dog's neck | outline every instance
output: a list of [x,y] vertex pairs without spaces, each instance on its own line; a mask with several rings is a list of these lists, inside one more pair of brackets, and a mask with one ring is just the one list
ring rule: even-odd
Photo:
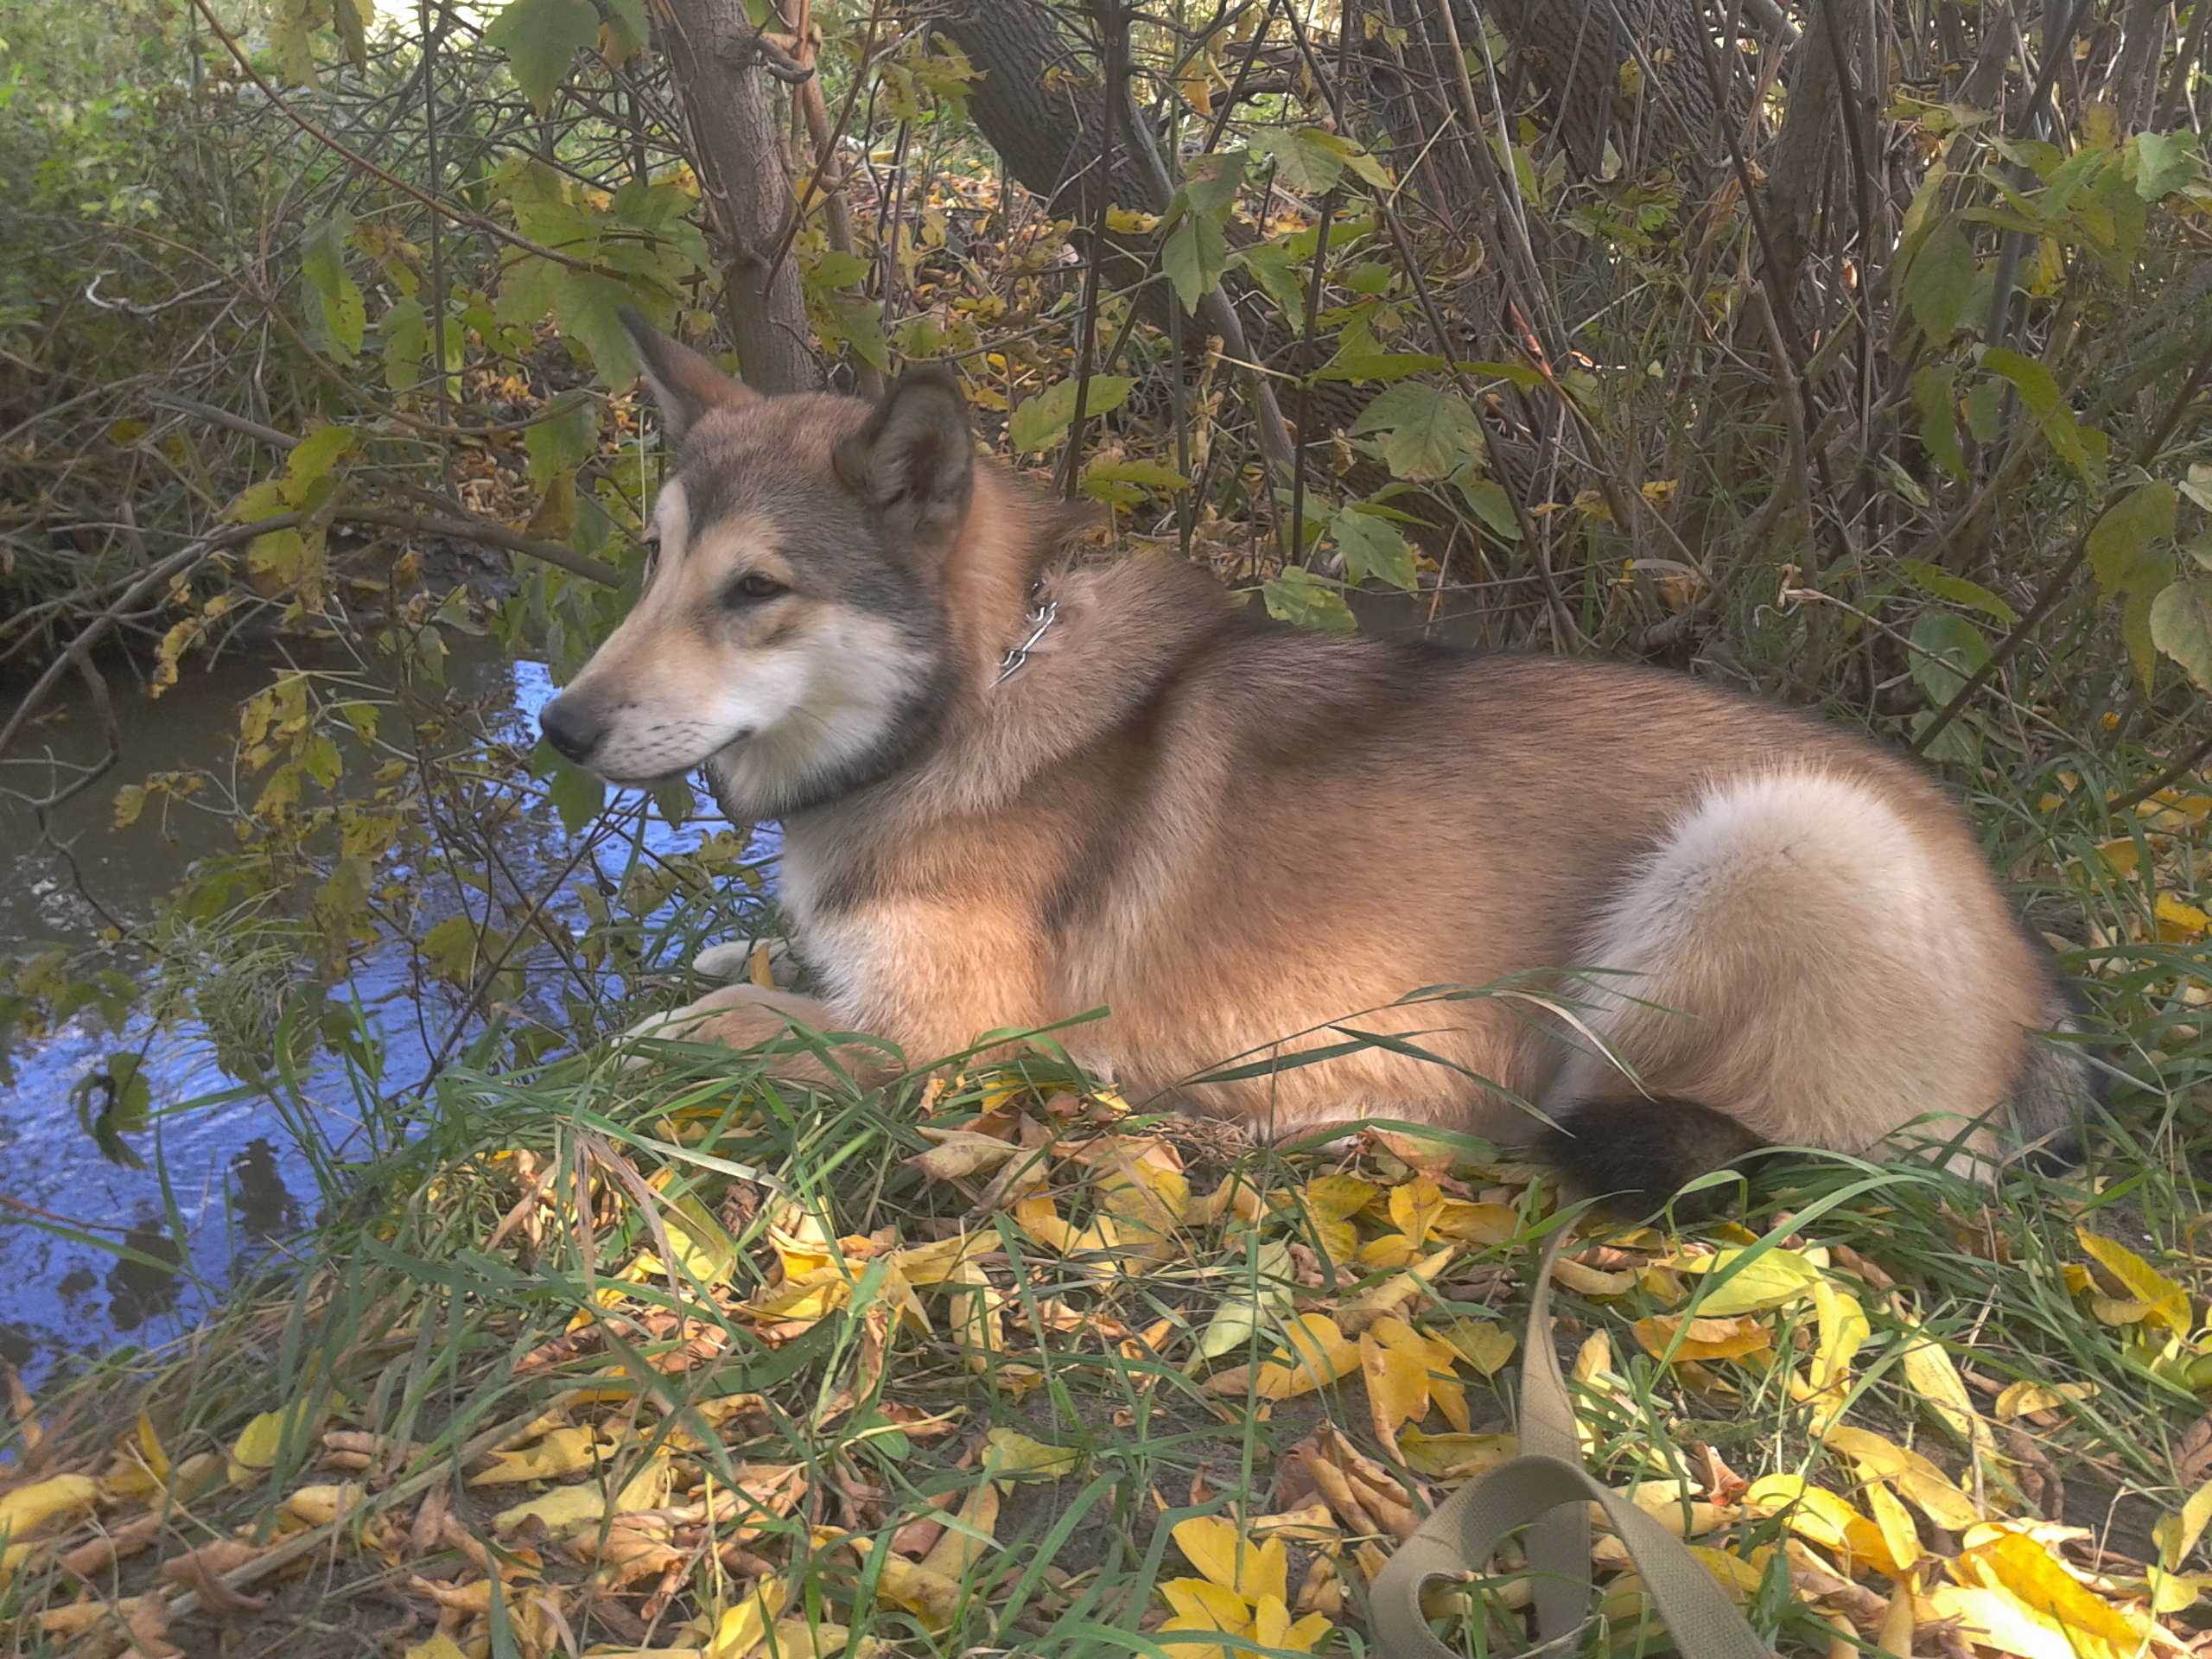
[[995,467],[982,466],[976,473],[972,505],[961,532],[946,557],[943,582],[944,603],[957,684],[964,698],[985,696],[996,683],[1007,657],[1036,630],[1027,619],[1039,575],[1069,525],[1065,511],[1031,493]]

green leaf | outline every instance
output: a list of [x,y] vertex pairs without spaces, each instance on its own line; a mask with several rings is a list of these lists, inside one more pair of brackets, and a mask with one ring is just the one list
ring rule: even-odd
[[1260,128],[1249,134],[1251,150],[1274,162],[1277,181],[1288,189],[1301,195],[1319,195],[1335,187],[1344,168],[1344,158],[1331,147],[1313,142],[1306,132],[1281,128]]
[[1915,650],[1911,668],[1912,677],[1931,704],[1938,709],[1948,704],[1970,677],[1989,659],[1990,649],[1980,632],[1964,619],[1947,612],[1929,612],[1916,620],[1910,637]]
[[2152,690],[2158,652],[2151,620],[2156,601],[2174,581],[2177,561],[2171,553],[2159,550],[2146,550],[2139,555],[2126,582],[2120,632],[2146,694]]
[[1965,401],[1967,429],[1978,443],[1991,443],[2001,434],[2004,404],[2007,388],[2005,381],[1992,378],[1979,380],[1969,391]]
[[600,22],[597,9],[588,0],[512,0],[484,31],[485,41],[507,57],[517,86],[539,114],[543,115],[577,52],[596,44]]
[[2056,453],[2086,480],[2094,482],[2101,473],[2109,440],[2101,430],[2080,427],[2049,369],[2039,362],[2004,348],[1990,348],[1981,354],[1982,365],[2009,381],[2041,425],[2045,440]]
[[1217,213],[1233,202],[1249,160],[1248,152],[1240,150],[1196,156],[1185,164],[1184,181],[1178,194],[1189,212],[1205,216]]
[[362,344],[365,327],[365,309],[361,292],[345,270],[344,248],[353,221],[342,212],[317,222],[308,229],[302,242],[303,296],[310,329],[324,348],[344,365],[351,365]]
[[2012,383],[2024,404],[2038,420],[2047,419],[2063,404],[2061,391],[2049,369],[2039,362],[2005,348],[1993,347],[1981,353],[1981,365]]
[[1194,312],[1201,298],[1217,286],[1227,267],[1227,243],[1222,226],[1212,217],[1201,213],[1186,213],[1179,220],[1161,248],[1161,265],[1186,312]]
[[1974,289],[1977,269],[1973,247],[1954,219],[1944,218],[1931,226],[1914,255],[1903,283],[1902,296],[1929,339],[1939,345],[1948,340],[1961,325]]
[[526,429],[524,439],[531,484],[539,490],[545,490],[556,475],[572,472],[593,454],[597,446],[600,427],[598,410],[588,393],[574,391],[563,394],[546,416]]
[[1345,603],[1338,585],[1317,576],[1300,566],[1287,566],[1279,577],[1262,584],[1262,599],[1268,614],[1277,620],[1322,632],[1349,633],[1357,632],[1357,622]]
[[2212,580],[2195,578],[2173,582],[2158,593],[2151,604],[2148,618],[2150,637],[2156,648],[2180,664],[2194,683],[2202,690],[2212,693]]
[[806,271],[807,281],[820,289],[826,289],[847,287],[863,279],[873,268],[869,263],[849,252],[839,250],[830,250]]
[[2199,164],[2195,150],[2196,134],[2183,130],[2170,134],[2143,133],[2135,140],[2138,162],[2136,191],[2141,200],[2154,201],[2189,183],[2197,174]]
[[1921,415],[1921,439],[1933,459],[1952,477],[1962,480],[1967,476],[1959,435],[1955,405],[1955,372],[1951,365],[1923,368],[1915,378],[1913,397]]
[[[1059,381],[1037,397],[1025,402],[1014,410],[1007,426],[1009,440],[1022,452],[1039,452],[1058,440],[1076,419],[1077,381]],[[1085,414],[1095,415],[1109,411],[1123,404],[1135,381],[1128,377],[1093,375],[1085,395]]]
[[1360,381],[1392,382],[1416,374],[1438,372],[1447,366],[1444,358],[1420,353],[1340,353],[1314,373],[1317,379]]
[[1901,559],[1898,566],[1913,582],[1936,596],[1985,612],[2008,626],[2019,621],[2018,613],[2001,597],[1977,583],[1948,572],[1929,562]]
[[1302,319],[1306,306],[1306,291],[1300,265],[1291,250],[1280,240],[1260,245],[1243,251],[1243,265],[1287,316]]
[[1362,412],[1349,429],[1354,435],[1378,431],[1387,434],[1381,443],[1382,459],[1396,477],[1421,482],[1446,477],[1475,453],[1481,434],[1472,411],[1455,391],[1406,381],[1384,391]]
[[421,301],[410,296],[394,302],[381,321],[382,353],[386,386],[396,392],[410,390],[419,381],[429,344],[427,321]]
[[1457,480],[1457,487],[1470,508],[1484,526],[1502,540],[1514,543],[1522,539],[1522,531],[1508,494],[1501,485],[1491,480],[1465,475]]
[[365,31],[367,21],[373,16],[373,0],[332,0],[332,24],[351,61],[359,68],[365,68],[367,64]]
[[2136,489],[2109,509],[2091,530],[2086,542],[2088,559],[2103,595],[2108,599],[2139,584],[2138,561],[2154,542],[2174,534],[2178,494],[2171,485],[2154,481]]
[[1534,367],[1524,364],[1504,364],[1477,360],[1459,362],[1454,365],[1460,372],[1484,378],[1503,379],[1523,391],[1535,391],[1545,384],[1545,376]]
[[553,319],[563,334],[586,347],[603,384],[610,387],[626,386],[636,379],[640,369],[627,333],[620,325],[617,309],[633,297],[626,283],[592,273],[563,269],[550,296]]
[[1373,576],[1406,591],[1416,586],[1418,569],[1415,555],[1399,531],[1382,518],[1355,505],[1334,515],[1330,531],[1344,557],[1346,575],[1354,584]]
[[1169,492],[1188,488],[1192,480],[1173,468],[1153,461],[1096,461],[1084,470],[1080,487],[1091,498],[1119,505],[1134,506],[1144,501],[1147,489]]

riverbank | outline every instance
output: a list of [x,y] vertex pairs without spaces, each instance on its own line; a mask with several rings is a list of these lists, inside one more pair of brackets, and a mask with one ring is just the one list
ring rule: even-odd
[[[1459,1479],[1507,1456],[1527,1274],[1553,1209],[1540,1173],[1478,1147],[1370,1133],[1349,1158],[1276,1155],[1190,1123],[1138,1116],[1051,1058],[883,1096],[800,1095],[725,1052],[664,1046],[644,1061],[606,1044],[537,1069],[447,1071],[416,1139],[360,1172],[363,1195],[201,1330],[163,1353],[111,1357],[16,1403],[0,1516],[12,1529],[0,1624],[21,1654],[454,1653],[1105,1653],[1178,1630],[1226,1632],[1274,1651],[1343,1651],[1370,1578],[1418,1513]],[[2191,1554],[2212,1468],[2211,1369],[2193,1165],[2209,1101],[2134,1090],[2082,1172],[1981,1192],[1922,1161],[1797,1166],[1754,1192],[1740,1218],[1684,1235],[1587,1226],[1557,1279],[1560,1348],[1573,1371],[1592,1466],[1694,1539],[1784,1653],[1908,1652],[2184,1652],[2198,1641]],[[1497,1579],[1472,1592],[1492,1651],[1526,1591]],[[1604,1600],[1618,1641],[1635,1624],[1634,1586],[1615,1579]],[[1705,1276],[1749,1251],[1756,1258],[1701,1302]]]

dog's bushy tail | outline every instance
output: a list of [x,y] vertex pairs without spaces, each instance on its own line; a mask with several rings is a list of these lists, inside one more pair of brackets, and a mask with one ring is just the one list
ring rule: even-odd
[[[1738,1164],[1766,1149],[1767,1142],[1727,1115],[1694,1102],[1669,1096],[1585,1101],[1560,1110],[1540,1145],[1542,1154],[1560,1173],[1571,1193],[1599,1198],[1605,1209],[1621,1216],[1642,1217],[1657,1211],[1686,1185],[1703,1174]],[[1684,1220],[1708,1213],[1726,1197],[1726,1189],[1717,1188],[1676,1205],[1676,1215]]]

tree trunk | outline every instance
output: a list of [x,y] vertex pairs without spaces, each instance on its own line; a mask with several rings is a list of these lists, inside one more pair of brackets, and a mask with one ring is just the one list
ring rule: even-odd
[[[1083,228],[1096,223],[1105,110],[1103,85],[1075,54],[1051,11],[1035,0],[970,0],[936,25],[982,73],[968,95],[968,113],[1016,180]],[[1176,188],[1152,130],[1126,92],[1114,125],[1118,137],[1106,186],[1109,204],[1158,213],[1166,211]],[[1260,447],[1278,483],[1287,483],[1292,455],[1280,408],[1264,377],[1249,372],[1245,377]],[[1141,280],[1149,264],[1151,237],[1109,233],[1098,256],[1104,282],[1125,289]],[[1229,356],[1246,364],[1256,360],[1236,308],[1224,291],[1217,288],[1201,301],[1196,319],[1202,328],[1221,338]],[[1163,283],[1154,281],[1141,297],[1164,323],[1166,306],[1177,303]],[[1090,253],[1089,230],[1078,229],[1077,244]]]
[[[1534,82],[1545,92],[1554,111],[1555,130],[1578,170],[1586,177],[1637,176],[1669,158],[1687,168],[1685,197],[1700,196],[1711,156],[1719,149],[1713,99],[1706,66],[1705,19],[1697,0],[1496,0],[1486,10],[1518,50]],[[1471,45],[1481,39],[1482,16],[1465,0],[1457,0],[1460,35]]]
[[1794,310],[1800,283],[1823,209],[1840,222],[1856,223],[1853,198],[1852,133],[1842,99],[1864,92],[1872,37],[1871,0],[1821,0],[1796,52],[1782,129],[1777,137],[1764,191],[1776,268],[1768,273],[1768,290],[1777,307]]
[[722,312],[747,384],[767,393],[816,389],[822,379],[810,345],[798,272],[793,258],[775,257],[788,226],[792,198],[772,102],[761,68],[759,37],[741,0],[654,0],[655,29],[683,103],[704,197],[724,251]]

